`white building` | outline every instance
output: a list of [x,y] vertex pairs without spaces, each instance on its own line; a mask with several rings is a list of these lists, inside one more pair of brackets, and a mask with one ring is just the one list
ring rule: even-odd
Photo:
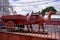
[[14,11],[11,5],[9,5],[9,0],[0,0],[0,17],[3,15],[10,15],[11,14],[10,9],[12,12],[13,15],[14,13],[13,14]]
[[7,0],[0,0],[0,16],[5,15],[9,15],[10,14],[9,9],[9,1]]

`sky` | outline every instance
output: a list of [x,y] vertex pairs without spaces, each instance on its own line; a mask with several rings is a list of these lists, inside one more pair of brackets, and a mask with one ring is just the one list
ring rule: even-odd
[[17,11],[17,14],[27,15],[25,14],[30,13],[33,11],[35,12],[40,11],[45,8],[49,6],[53,6],[56,10],[57,8],[57,11],[60,11],[60,0],[9,0],[10,5],[12,6],[15,11]]

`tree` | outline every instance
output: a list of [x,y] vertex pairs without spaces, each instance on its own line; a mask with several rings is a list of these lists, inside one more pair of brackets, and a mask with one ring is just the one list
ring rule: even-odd
[[44,17],[46,10],[46,9],[42,9],[41,13]]
[[57,12],[57,11],[54,7],[50,6],[44,9],[42,9],[41,14],[44,16],[46,12],[53,11]]

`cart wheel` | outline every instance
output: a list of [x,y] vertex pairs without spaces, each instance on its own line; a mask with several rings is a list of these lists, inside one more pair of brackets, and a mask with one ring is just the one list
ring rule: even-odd
[[7,31],[14,31],[15,29],[15,25],[13,21],[8,21],[6,24]]

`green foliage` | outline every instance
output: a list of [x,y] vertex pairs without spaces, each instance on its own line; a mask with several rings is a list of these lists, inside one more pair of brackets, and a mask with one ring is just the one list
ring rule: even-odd
[[50,6],[46,8],[46,12],[53,11],[57,12],[55,11],[57,11],[54,7]]
[[43,9],[41,12],[41,13],[44,17],[46,10],[47,9]]
[[42,9],[41,14],[44,16],[46,12],[52,11],[57,12],[57,11],[54,7],[50,6],[44,9]]

